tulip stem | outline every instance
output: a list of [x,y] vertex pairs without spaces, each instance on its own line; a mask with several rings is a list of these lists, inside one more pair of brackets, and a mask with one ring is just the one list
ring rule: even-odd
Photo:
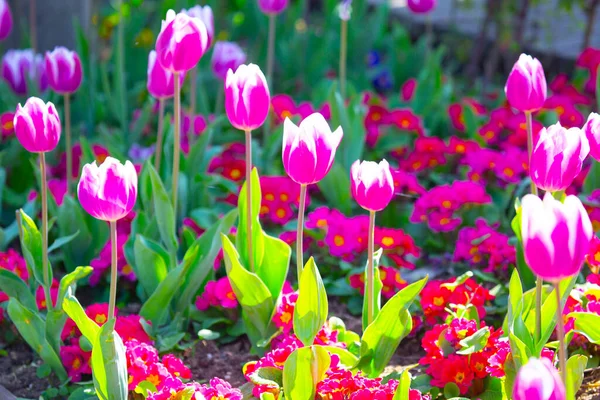
[[346,89],[346,74],[347,52],[347,47],[348,25],[348,21],[341,19],[341,29],[340,36],[341,40],[340,51],[339,70],[340,88],[340,92],[343,99],[345,99]]
[[115,318],[116,291],[117,287],[117,221],[110,221],[111,252],[111,273],[109,301],[109,319]]
[[[34,54],[37,53],[37,25],[36,18],[37,14],[36,7],[36,0],[30,0],[29,18],[30,38],[31,49],[33,50]],[[31,68],[35,75],[37,75],[37,68]]]
[[370,211],[369,218],[368,247],[368,256],[367,279],[367,298],[368,302],[367,311],[367,326],[371,324],[374,318],[374,312],[375,314],[374,305],[374,243],[375,221],[375,211]]
[[48,256],[48,216],[47,193],[47,183],[46,168],[45,153],[40,151],[39,155],[41,182],[41,197],[42,219],[42,265],[45,297],[47,310],[50,312],[53,308],[50,289],[51,285]]
[[274,59],[274,53],[276,30],[276,14],[269,14],[269,26],[268,41],[267,64],[267,84],[271,86],[271,89],[273,89],[272,84],[273,69]]
[[[541,312],[542,295],[543,287],[543,282],[541,278],[537,277],[536,282],[535,297],[536,315],[535,334],[534,336],[537,342],[541,337],[541,324],[542,319]],[[528,167],[531,172],[531,162],[533,146],[533,139],[532,116],[532,112],[525,112],[526,119],[527,137],[528,163]],[[538,196],[538,190],[532,178],[531,180],[531,194]]]
[[180,129],[181,111],[181,84],[178,72],[174,72],[174,89],[175,93],[174,102],[174,143],[173,158],[172,181],[172,195],[174,211],[174,216],[175,224],[177,224],[177,215],[178,205],[177,201],[178,195],[178,185],[180,161],[180,138],[181,133]]
[[154,168],[160,176],[160,167],[163,147],[164,127],[164,117],[165,101],[162,97],[159,101],[159,111],[157,133],[157,140],[156,144],[155,153]]
[[[527,135],[528,162],[528,167],[531,168],[531,161],[533,146],[533,139],[532,116],[532,112],[525,112],[526,119]],[[538,191],[536,186],[533,180],[531,180],[531,193],[538,196]]]
[[66,143],[66,161],[67,165],[66,169],[67,173],[67,195],[71,194],[70,193],[72,182],[72,151],[71,128],[71,120],[70,99],[70,95],[65,93],[64,98],[65,126]]
[[246,227],[247,245],[248,263],[250,272],[254,272],[254,259],[252,251],[252,190],[251,192],[252,185],[251,181],[252,161],[252,138],[250,130],[245,130],[245,147],[246,169],[246,201],[247,205],[246,210]]
[[196,108],[197,85],[197,66],[190,71],[190,98],[189,113],[191,118],[194,114],[195,116]]
[[300,188],[300,192],[299,205],[298,218],[297,233],[296,242],[297,264],[297,269],[298,285],[299,285],[303,268],[303,229],[306,199],[307,185],[301,183]]
[[567,385],[567,381],[566,358],[567,358],[565,342],[565,337],[564,322],[562,316],[563,308],[561,302],[559,283],[555,283],[554,286],[556,295],[557,305],[557,331],[559,342],[559,346],[558,350],[559,354],[559,363],[561,376],[564,384]]

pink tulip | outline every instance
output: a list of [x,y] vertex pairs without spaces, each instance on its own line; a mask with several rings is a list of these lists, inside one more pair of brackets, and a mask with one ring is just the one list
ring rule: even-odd
[[246,131],[254,130],[261,126],[265,121],[268,115],[270,107],[270,95],[268,86],[264,75],[258,66],[252,64],[246,65],[242,64],[235,73],[230,69],[227,74],[225,85],[225,107],[227,115],[231,124],[238,129]]
[[565,400],[566,396],[566,392],[565,387],[556,369],[548,358],[530,358],[528,362],[519,369],[513,388],[512,396],[513,400]]
[[13,24],[13,20],[11,11],[9,6],[6,0],[0,0],[0,40],[4,40],[8,37],[12,30]]
[[431,12],[436,6],[438,0],[408,0],[407,3],[408,8],[414,13],[419,14],[423,14]]
[[61,133],[61,126],[60,119],[54,104],[50,102],[46,103],[42,100],[36,97],[30,97],[22,108],[19,103],[13,121],[16,136],[23,147],[28,151],[33,153],[48,152],[53,150],[59,142]]
[[388,162],[384,159],[379,164],[375,162],[367,161],[360,162],[359,160],[355,161],[351,167],[351,191],[353,196],[360,206],[365,209],[371,211],[381,211],[389,204],[394,194],[394,185]]
[[156,45],[157,58],[161,65],[166,69],[172,72],[179,73],[185,72],[194,68],[208,48],[208,33],[205,24],[200,20],[182,13],[175,14],[171,9],[167,15],[167,19],[162,24],[162,29],[157,38]]
[[71,94],[77,91],[82,81],[83,77],[81,60],[75,51],[70,51],[64,47],[57,47],[51,52],[46,52],[45,59],[45,67],[48,78],[49,86],[56,92],[62,94]]
[[246,55],[238,44],[231,42],[220,41],[215,44],[211,62],[214,74],[220,79],[225,80],[229,69],[234,71],[246,61]]
[[186,13],[188,16],[196,18],[202,21],[205,25],[207,31],[208,37],[208,43],[207,47],[210,47],[213,41],[214,35],[214,18],[212,9],[209,5],[203,6],[197,5],[187,10],[182,10],[182,13]]
[[593,234],[592,226],[589,217],[580,200],[575,196],[571,195],[566,198],[564,204],[554,198],[550,193],[546,193],[543,200],[534,195],[526,195],[522,201],[522,213],[521,228],[525,258],[529,266],[536,275],[555,284],[564,278],[577,275],[588,252]]
[[48,85],[48,82],[45,70],[43,57],[34,53],[30,48],[25,50],[11,50],[7,51],[2,60],[2,76],[14,92],[19,95],[26,95],[28,92],[27,81],[30,80],[37,82],[40,91],[45,91]]
[[289,0],[258,0],[259,7],[263,13],[268,14],[278,14],[282,12],[287,8]]
[[596,113],[591,113],[588,118],[588,119],[583,128],[586,137],[589,143],[590,149],[590,154],[595,160],[600,161],[600,115]]
[[[174,96],[174,74],[170,71],[164,69],[160,63],[156,62],[157,54],[153,49],[149,54],[148,60],[147,79],[147,89],[150,94],[157,99],[166,99]],[[185,73],[181,73],[179,77],[182,84],[185,78]]]
[[551,192],[566,190],[581,171],[582,165],[590,150],[590,146],[582,130],[577,128],[565,129],[558,123],[540,131],[539,138],[532,152],[530,171],[531,178],[538,188]]
[[112,157],[107,157],[101,165],[97,166],[96,161],[83,167],[80,181],[78,185],[78,199],[85,211],[95,218],[106,221],[116,221],[126,216],[133,208],[136,202],[137,194],[137,173],[133,164],[128,160],[124,165]]
[[313,113],[305,119],[297,127],[289,118],[285,119],[284,126],[282,155],[285,171],[294,182],[303,185],[313,184],[322,180],[332,167],[336,151],[343,136],[343,132],[340,126],[333,133],[325,119],[320,113]]
[[542,108],[546,99],[547,93],[547,87],[546,80],[543,68],[539,60],[528,55],[522,54],[515,64],[508,78],[505,88],[506,96],[510,106],[522,112],[533,112]]

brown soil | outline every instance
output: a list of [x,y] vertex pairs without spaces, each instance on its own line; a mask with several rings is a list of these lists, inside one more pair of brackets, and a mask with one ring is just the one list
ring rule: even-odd
[[577,398],[579,400],[596,400],[600,399],[600,368],[595,368],[587,372],[579,392],[578,391]]
[[192,348],[184,354],[184,364],[189,367],[192,373],[192,379],[200,383],[205,383],[214,377],[218,377],[227,381],[234,387],[238,387],[246,383],[242,370],[243,365],[250,361],[259,359],[257,357],[250,354],[251,344],[245,338],[235,342],[220,346],[212,341],[200,341]]
[[15,396],[25,398],[39,398],[40,394],[50,386],[48,379],[41,379],[37,377],[36,372],[37,368],[41,363],[40,359],[34,355],[30,348],[24,343],[17,343],[7,349],[7,355],[0,357],[0,385],[4,386],[8,391],[12,392]]

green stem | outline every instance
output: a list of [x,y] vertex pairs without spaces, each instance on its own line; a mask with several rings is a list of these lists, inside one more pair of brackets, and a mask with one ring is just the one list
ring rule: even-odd
[[306,194],[307,190],[307,185],[301,184],[300,188],[299,209],[298,214],[297,235],[296,240],[297,266],[298,285],[300,283],[301,275],[303,268],[303,229],[305,209]]
[[565,338],[564,321],[562,315],[563,308],[561,302],[561,298],[560,294],[559,283],[555,283],[554,287],[556,295],[557,305],[557,309],[556,313],[557,319],[557,331],[559,342],[558,355],[559,353],[559,364],[561,376],[564,384],[567,385],[567,379],[566,360],[567,358],[565,342]]
[[129,147],[129,140],[127,120],[127,109],[126,86],[125,70],[124,63],[125,65],[124,42],[124,16],[122,11],[123,7],[123,0],[117,0],[116,6],[119,12],[119,23],[117,27],[117,49],[116,53],[117,75],[117,92],[119,100],[121,122],[124,140],[127,150]]
[[341,40],[340,53],[339,68],[340,88],[340,92],[343,98],[345,98],[346,90],[346,74],[347,52],[347,44],[348,22],[345,20],[341,20],[341,30],[340,34]]
[[71,128],[71,120],[70,99],[70,95],[65,93],[64,98],[65,125],[66,147],[67,176],[67,195],[69,195],[71,190],[72,182],[72,151]]
[[[525,112],[526,119],[527,133],[527,138],[528,160],[528,165],[531,169],[531,162],[533,146],[533,141],[532,118],[532,112]],[[535,183],[531,179],[531,193],[538,196],[538,191]]]
[[246,198],[247,206],[246,210],[247,216],[246,226],[247,240],[247,249],[249,268],[250,272],[254,272],[254,261],[252,249],[252,196],[251,189],[252,185],[251,182],[252,160],[252,140],[251,131],[247,130],[245,133],[245,147],[246,169]]
[[367,321],[369,326],[371,324],[374,318],[374,247],[375,218],[375,211],[370,211],[369,218],[368,245],[368,257],[367,280],[367,297],[368,301],[367,314]]
[[267,64],[267,84],[271,86],[271,90],[273,88],[272,85],[273,67],[274,61],[274,54],[276,31],[276,14],[269,14],[269,26],[268,41]]
[[181,130],[180,126],[181,120],[181,83],[179,77],[179,73],[175,72],[174,75],[175,95],[174,102],[174,112],[175,116],[174,121],[174,144],[173,157],[172,180],[172,197],[174,210],[175,224],[177,220],[178,202],[177,204],[178,192],[180,157],[180,140]]
[[160,176],[160,167],[163,147],[164,127],[164,118],[165,100],[161,98],[159,101],[159,111],[157,133],[157,140],[156,144],[155,153],[154,168]]
[[110,221],[111,254],[111,276],[110,283],[109,306],[109,319],[115,318],[116,293],[117,285],[117,221]]
[[[535,328],[535,338],[537,342],[541,337],[541,328],[542,322],[541,310],[543,286],[543,282],[541,278],[537,277],[536,281],[535,298],[536,313]],[[527,135],[528,164],[531,171],[531,162],[533,146],[532,114],[531,112],[525,112],[526,119]],[[532,178],[531,183],[531,194],[538,196],[538,191]]]
[[43,272],[44,288],[47,310],[52,312],[53,306],[50,289],[51,286],[48,256],[48,215],[47,192],[48,185],[47,184],[46,168],[45,153],[40,151],[39,155],[41,182],[41,197],[42,219],[42,266]]
[[197,67],[194,67],[190,72],[190,106],[189,111],[190,117],[196,114],[196,107],[197,85]]

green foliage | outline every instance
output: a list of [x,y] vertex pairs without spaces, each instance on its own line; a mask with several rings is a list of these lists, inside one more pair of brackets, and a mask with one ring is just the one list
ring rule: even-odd
[[300,281],[298,298],[295,306],[293,320],[294,332],[306,347],[312,345],[317,334],[327,320],[328,312],[328,307],[327,294],[317,267],[312,256],[306,264],[302,272]]
[[322,346],[309,346],[296,349],[288,358],[285,363],[283,371],[283,387],[286,398],[297,400],[311,400],[315,398],[316,388],[317,384],[323,379],[330,365],[331,359],[329,354]]
[[425,285],[427,278],[425,278],[407,286],[393,296],[383,307],[377,316],[364,332],[361,339],[360,354],[360,359],[357,367],[369,377],[378,377],[387,365],[402,339],[408,335],[412,328],[412,319],[408,309]]
[[567,373],[566,392],[566,400],[575,400],[577,392],[578,392],[583,380],[584,374],[588,361],[588,357],[581,355],[573,355],[567,360],[566,369]]
[[[381,292],[383,285],[380,276],[379,266],[381,257],[383,253],[383,249],[380,249],[375,252],[373,256],[374,268],[374,283],[373,310],[374,310],[373,319],[377,316],[381,308]],[[368,323],[368,296],[365,294],[369,292],[367,287],[368,283],[366,277],[368,273],[368,259],[365,268],[365,293],[363,300],[362,317],[362,321],[363,331],[367,329]]]

